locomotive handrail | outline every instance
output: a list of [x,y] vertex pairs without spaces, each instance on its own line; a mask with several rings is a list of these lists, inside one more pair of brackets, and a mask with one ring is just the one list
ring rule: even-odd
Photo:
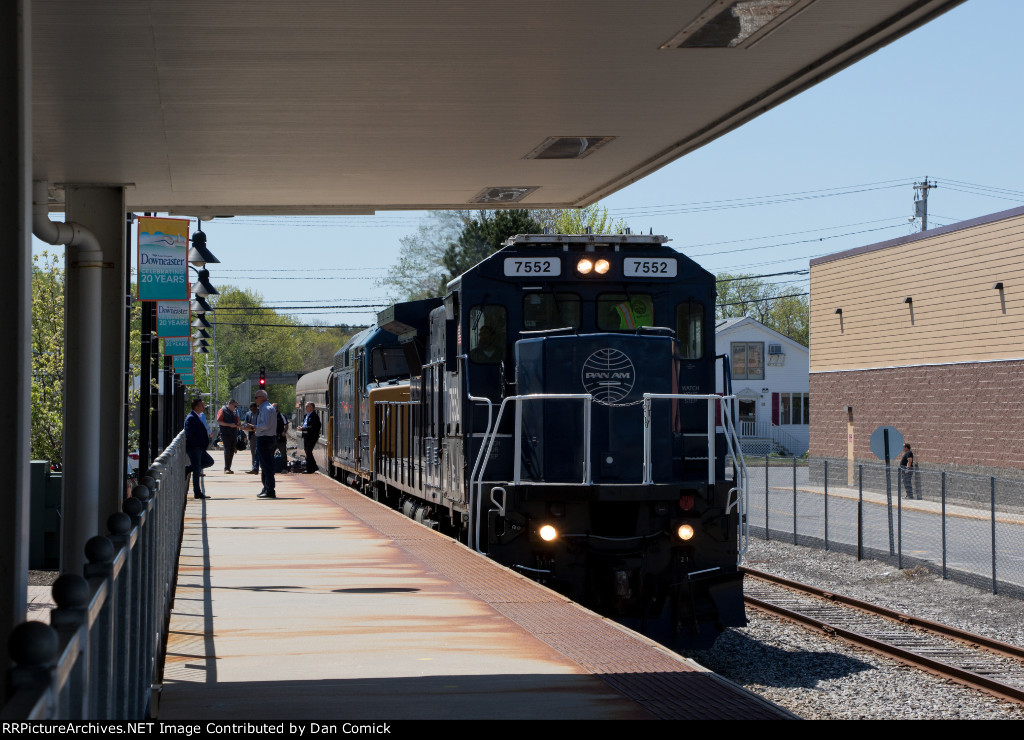
[[[472,395],[469,384],[468,355],[462,354],[456,358],[463,363],[463,374],[466,386],[466,398],[472,403],[486,403],[488,415],[485,433],[485,440],[491,433],[491,427],[493,411],[493,401],[489,398]],[[482,442],[470,476],[470,497],[469,508],[471,512],[479,508],[479,497],[482,496],[481,484],[474,486],[474,480],[482,459],[480,453],[483,448]],[[482,554],[477,540],[478,534],[476,527],[471,527],[468,537],[468,545]],[[468,428],[471,435],[475,432],[472,425]],[[476,501],[476,508],[473,507]]]
[[736,396],[729,396],[729,403],[723,403],[721,407],[724,435],[737,478],[735,486],[730,490],[729,495],[737,494],[734,504],[729,505],[727,500],[726,514],[736,505],[738,512],[740,541],[738,551],[740,561],[749,548],[749,525],[746,514],[749,507],[749,477],[739,440],[736,431],[734,415],[727,407],[731,407],[736,400]]
[[738,514],[740,534],[739,555],[744,554],[749,546],[749,534],[746,516],[749,500],[748,475],[730,409],[736,399],[736,395],[698,394],[643,394],[644,418],[643,485],[653,485],[652,441],[650,419],[652,400],[675,400],[706,401],[708,409],[707,423],[708,463],[708,482],[713,485],[716,481],[716,466],[715,441],[716,425],[714,416],[714,402],[720,402],[720,419],[727,448],[727,457],[731,460],[736,471],[735,486],[730,490],[726,508],[727,515],[735,506]]
[[583,485],[592,484],[590,458],[590,435],[592,394],[537,394],[510,396],[502,400],[496,419],[486,438],[486,444],[481,444],[470,480],[471,492],[475,490],[475,506],[471,504],[472,518],[471,527],[477,552],[481,552],[476,536],[479,527],[483,477],[486,469],[486,463],[480,464],[489,458],[498,429],[506,407],[510,401],[515,403],[515,410],[514,484],[518,486],[521,482],[521,456],[522,402],[528,400],[582,400],[584,404],[584,464]]

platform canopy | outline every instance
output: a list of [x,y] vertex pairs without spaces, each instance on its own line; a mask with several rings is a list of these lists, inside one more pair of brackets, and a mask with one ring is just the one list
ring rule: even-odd
[[189,215],[359,213],[408,208],[557,207],[585,205],[615,191],[727,132],[955,6],[962,0],[602,0],[290,0],[279,2],[224,0],[37,0],[32,3],[34,178],[55,182],[126,184],[129,209],[181,212]]

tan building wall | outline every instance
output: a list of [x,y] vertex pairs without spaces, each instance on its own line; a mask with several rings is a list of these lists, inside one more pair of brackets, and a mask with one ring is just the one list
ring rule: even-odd
[[[1024,212],[1011,217],[914,240],[897,240],[812,261],[810,273],[810,318],[811,372],[999,359],[1024,359]],[[1004,284],[1003,291],[992,289],[997,281]]]
[[[880,425],[896,426],[912,444],[923,466],[1024,470],[1024,207],[920,234],[811,260],[810,333],[811,456],[846,458],[852,428],[854,458],[875,460],[869,448],[870,433]],[[847,406],[852,408],[853,424],[848,426]]]

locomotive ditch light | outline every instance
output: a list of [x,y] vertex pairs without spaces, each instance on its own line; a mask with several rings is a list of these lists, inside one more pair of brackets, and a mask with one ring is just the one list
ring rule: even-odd
[[687,541],[693,538],[695,532],[693,528],[690,524],[683,524],[677,529],[677,534],[680,539],[684,541]]
[[581,274],[588,274],[593,271],[594,267],[593,263],[590,259],[584,258],[579,260],[576,267],[577,271]]
[[552,542],[557,538],[558,534],[557,530],[552,525],[544,525],[539,528],[538,533],[542,540],[546,542]]
[[610,268],[610,263],[604,259],[600,259],[596,261],[594,267],[594,271],[598,274],[604,275],[608,272]]

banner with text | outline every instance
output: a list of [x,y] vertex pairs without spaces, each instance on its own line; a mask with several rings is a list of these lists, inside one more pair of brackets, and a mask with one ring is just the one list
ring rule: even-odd
[[194,374],[180,374],[181,384],[188,386],[195,386],[195,381]]
[[164,345],[163,354],[168,356],[183,355],[191,355],[191,343],[189,337],[180,337],[178,338],[168,338],[164,339]]
[[138,300],[188,300],[190,288],[188,269],[188,237],[189,219],[139,217],[138,222]]
[[162,338],[167,337],[180,337],[188,339],[190,335],[190,303],[186,300],[178,300],[174,301],[156,301],[157,311],[157,336]]
[[182,356],[173,356],[173,371],[180,374],[192,374],[194,369],[193,360],[192,355],[186,355]]

